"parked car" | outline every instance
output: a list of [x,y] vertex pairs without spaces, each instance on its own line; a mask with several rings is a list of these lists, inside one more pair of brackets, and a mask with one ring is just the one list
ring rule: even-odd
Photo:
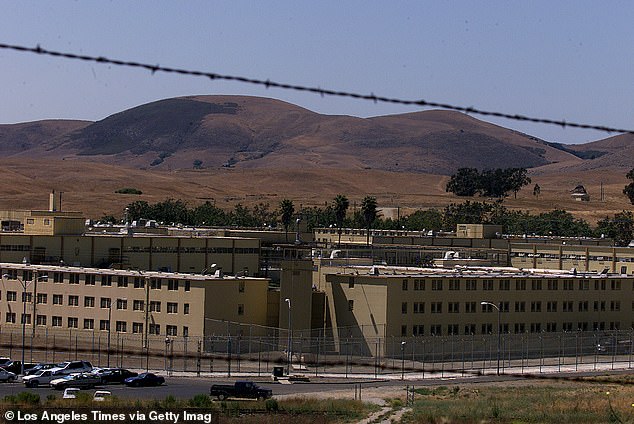
[[94,392],[93,401],[100,402],[102,402],[109,398],[112,394],[110,391],[98,390]]
[[73,374],[65,376],[64,377],[52,380],[49,384],[54,389],[60,390],[68,388],[78,388],[83,389],[92,388],[100,384],[99,378],[89,373],[81,373],[79,374]]
[[0,381],[7,382],[12,382],[16,380],[18,376],[14,373],[7,370],[3,368],[0,368]]
[[31,388],[49,384],[53,380],[59,378],[60,376],[53,373],[52,369],[48,369],[42,370],[31,375],[24,376],[22,380],[26,387],[31,387]]
[[[16,374],[21,374],[22,370],[22,362],[20,361],[11,361],[1,366],[3,368],[7,370]],[[25,363],[24,366],[24,370],[26,375],[26,371],[34,367],[36,365],[32,363]]]
[[228,398],[246,398],[262,400],[267,399],[272,397],[272,390],[259,387],[257,384],[247,381],[238,381],[231,385],[224,385],[216,384],[211,386],[210,391],[210,396],[218,398],[220,401]]
[[77,393],[81,390],[78,388],[66,388],[64,391],[62,399],[76,399],[76,397]]
[[68,361],[57,364],[58,365],[50,370],[56,375],[64,374],[68,375],[69,374],[90,372],[93,368],[90,362],[86,361]]
[[164,377],[156,375],[152,373],[142,373],[137,376],[129,377],[124,380],[124,385],[132,387],[158,386],[165,383]]
[[0,359],[0,367],[3,367],[13,361],[9,358],[7,357],[3,357],[1,358]]
[[106,369],[97,375],[100,379],[103,384],[122,384],[127,378],[134,377],[138,376],[138,373],[130,371],[126,369],[118,368],[112,368],[110,369]]
[[53,363],[39,363],[30,368],[27,371],[25,368],[25,375],[32,375],[37,373],[40,371],[49,369],[53,368],[57,366],[57,364]]

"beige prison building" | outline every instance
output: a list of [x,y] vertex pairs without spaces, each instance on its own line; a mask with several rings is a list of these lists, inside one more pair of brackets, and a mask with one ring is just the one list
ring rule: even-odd
[[346,267],[340,270],[325,273],[325,290],[328,301],[328,309],[333,329],[346,332],[346,336],[371,340],[381,337],[396,337],[405,338],[428,335],[444,336],[482,334],[496,334],[497,312],[492,306],[483,306],[480,302],[490,302],[500,306],[501,332],[514,334],[571,331],[601,331],[630,329],[634,327],[634,276],[609,274],[605,275],[511,269],[451,270],[378,267]]
[[[153,338],[162,341],[164,337],[195,337],[212,336],[218,329],[218,322],[224,321],[253,324],[261,328],[276,323],[277,317],[267,316],[269,302],[278,302],[278,296],[269,290],[269,280],[262,278],[158,272],[152,271],[135,271],[58,266],[0,263],[2,275],[0,290],[0,328],[19,327],[25,322],[28,334],[43,335],[46,329],[67,331],[82,330],[93,332],[109,332]],[[23,299],[26,303],[26,314],[23,314]]]

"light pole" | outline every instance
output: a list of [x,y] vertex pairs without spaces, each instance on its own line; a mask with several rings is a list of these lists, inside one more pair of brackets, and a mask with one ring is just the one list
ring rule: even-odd
[[482,307],[486,305],[494,307],[497,311],[497,348],[497,375],[500,375],[500,365],[501,343],[501,336],[500,315],[501,311],[499,306],[491,302],[486,301],[481,302]]
[[285,301],[288,305],[288,329],[287,352],[287,375],[290,375],[290,370],[292,358],[292,351],[291,353],[292,345],[292,329],[291,302],[291,298],[285,298]]
[[[2,277],[3,279],[17,279],[20,283],[23,289],[22,293],[22,297],[23,309],[21,320],[22,327],[21,356],[21,369],[20,374],[24,375],[25,349],[26,327],[26,289],[29,283],[33,281],[28,281],[26,282],[19,278],[17,275],[13,278],[8,274],[3,274]],[[44,276],[40,277],[43,278]]]
[[108,327],[107,348],[107,367],[110,367],[110,359],[111,339],[111,318],[112,304],[111,299],[108,306]]
[[401,345],[401,380],[404,380],[404,354],[406,342],[402,340]]

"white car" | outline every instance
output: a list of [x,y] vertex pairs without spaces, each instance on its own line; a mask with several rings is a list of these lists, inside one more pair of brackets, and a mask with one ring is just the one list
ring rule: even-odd
[[23,377],[23,381],[26,387],[36,387],[44,385],[48,385],[52,380],[60,377],[60,375],[55,375],[51,369],[42,370],[32,375],[28,375]]
[[76,395],[80,392],[80,389],[78,388],[66,388],[64,391],[63,395],[63,399],[76,399]]
[[102,402],[111,397],[112,393],[110,391],[98,390],[94,393],[93,401],[100,402]]
[[0,368],[0,381],[8,382],[12,382],[16,380],[17,377],[15,373],[6,370],[2,368]]
[[90,362],[84,361],[68,361],[57,364],[57,367],[51,368],[50,371],[57,375],[67,375],[71,374],[80,373],[91,372],[93,368]]

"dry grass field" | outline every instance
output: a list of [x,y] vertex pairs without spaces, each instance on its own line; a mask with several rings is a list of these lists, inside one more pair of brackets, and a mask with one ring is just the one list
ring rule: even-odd
[[[3,178],[0,187],[0,209],[46,209],[50,190],[63,191],[63,210],[83,211],[87,217],[98,218],[106,214],[121,216],[126,205],[139,199],[152,203],[170,198],[181,199],[194,206],[207,200],[214,201],[221,208],[231,209],[238,203],[249,206],[262,202],[276,208],[283,198],[290,198],[297,205],[322,206],[340,193],[349,197],[352,208],[366,195],[376,196],[380,208],[401,208],[401,213],[406,214],[418,209],[441,208],[451,203],[489,200],[482,198],[460,198],[444,191],[448,176],[360,169],[305,168],[299,169],[259,169],[221,168],[197,170],[144,170],[70,159],[53,161],[7,158],[0,166]],[[510,196],[503,200],[508,209],[525,210],[536,213],[558,209],[564,209],[593,224],[598,220],[623,210],[631,210],[632,206],[622,191],[626,183],[625,172],[600,170],[583,172],[559,172],[553,168],[541,173],[539,168],[532,173],[533,182],[518,193],[517,200]],[[571,199],[570,192],[577,184],[583,184],[591,196],[590,202],[578,202]],[[142,190],[142,195],[115,194],[115,190],[127,187]],[[539,199],[532,194],[535,182],[541,186]],[[604,200],[599,199],[603,183]]]

